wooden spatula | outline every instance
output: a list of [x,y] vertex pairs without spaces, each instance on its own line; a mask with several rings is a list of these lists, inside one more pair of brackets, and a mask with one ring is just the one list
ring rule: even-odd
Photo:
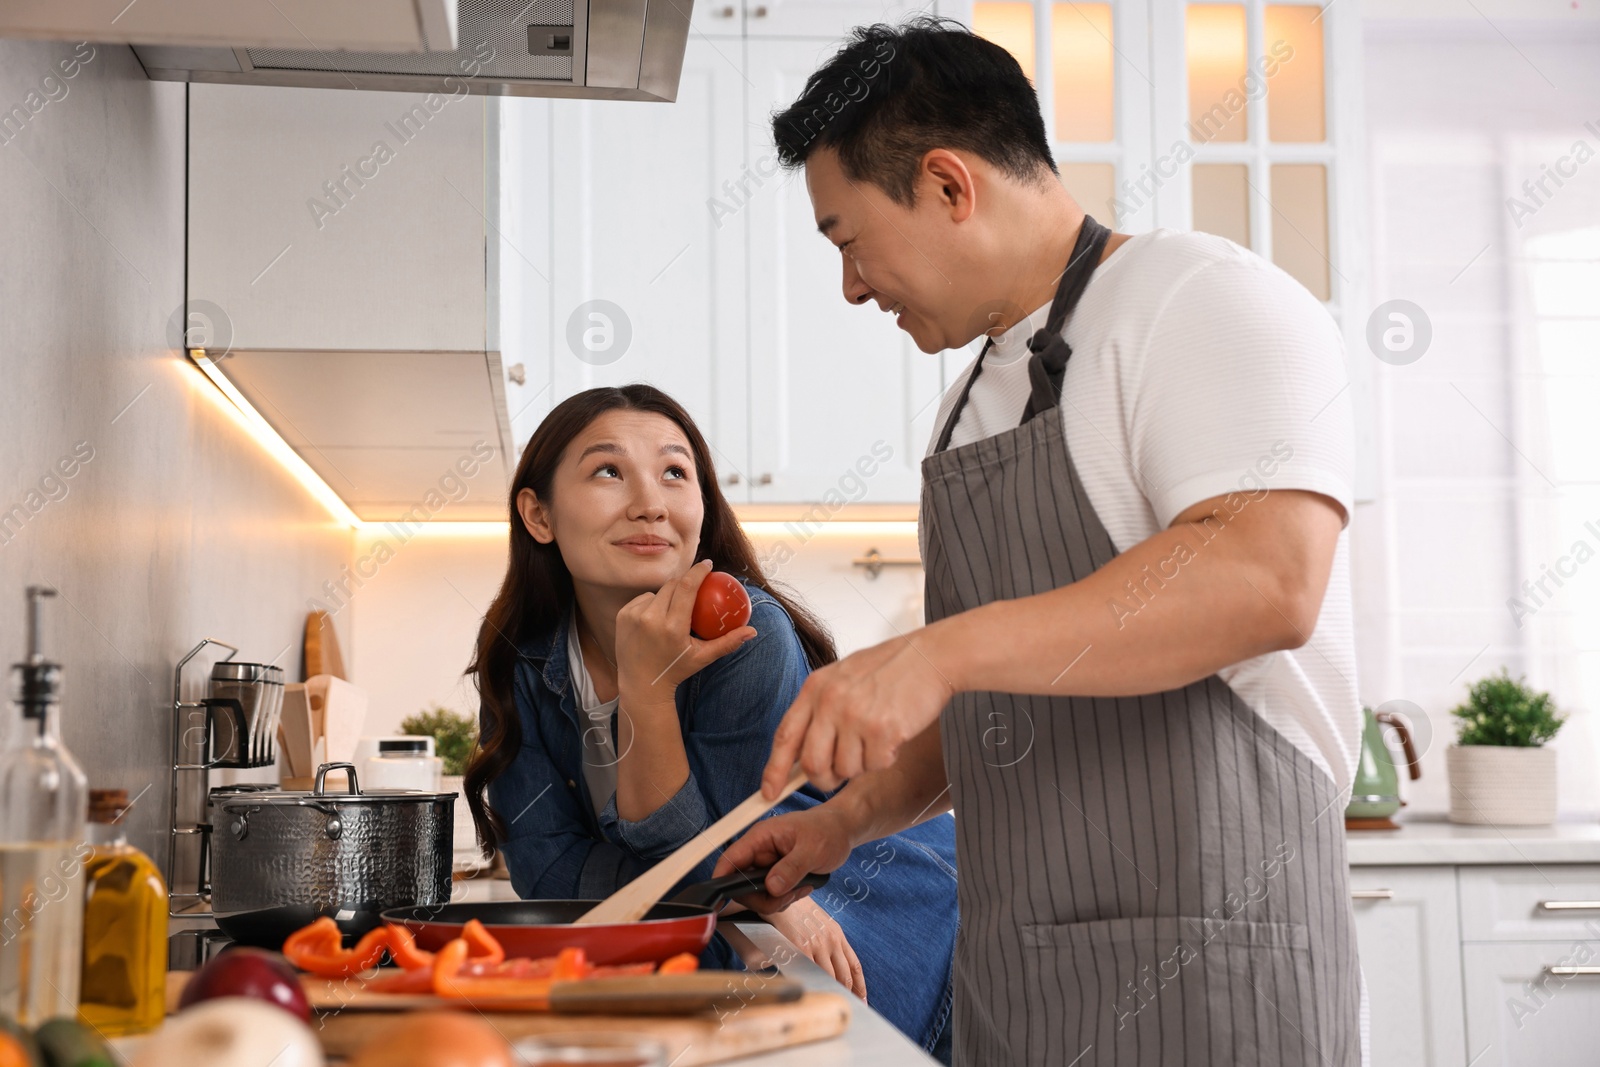
[[769,801],[758,791],[671,854],[577,919],[573,925],[626,923],[639,920],[676,884],[706,857],[763,816],[780,802],[806,783],[806,776],[797,763],[779,796]]

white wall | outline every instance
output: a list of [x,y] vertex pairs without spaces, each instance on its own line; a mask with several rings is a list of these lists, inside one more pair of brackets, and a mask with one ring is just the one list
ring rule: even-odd
[[[504,535],[439,537],[423,535],[401,545],[391,534],[363,534],[356,557],[375,556],[376,539],[386,539],[395,553],[355,593],[346,609],[355,620],[349,666],[352,681],[369,692],[367,736],[396,732],[401,719],[435,703],[476,714],[476,693],[461,673],[471,656],[478,625],[502,578],[506,559]],[[835,521],[803,540],[779,524],[759,523],[749,527],[758,552],[771,559],[781,543],[792,551],[778,554],[788,562],[773,570],[772,577],[797,592],[831,629],[842,653],[858,650],[921,624],[921,570],[917,567],[888,567],[875,580],[849,561],[875,547],[887,558],[916,558],[916,537],[911,524],[850,523]]]
[[[1369,24],[1366,70],[1373,306],[1397,297],[1415,301],[1432,323],[1432,347],[1409,366],[1375,363],[1381,481],[1378,501],[1358,509],[1352,538],[1362,697],[1369,705],[1408,701],[1425,745],[1423,780],[1406,786],[1412,812],[1447,810],[1444,750],[1455,734],[1449,711],[1465,697],[1467,684],[1504,666],[1550,692],[1573,717],[1559,737],[1562,810],[1570,816],[1600,812],[1600,748],[1593,710],[1600,691],[1583,621],[1600,619],[1600,597],[1574,584],[1548,603],[1532,625],[1518,626],[1506,604],[1525,578],[1537,578],[1583,531],[1571,508],[1589,493],[1580,461],[1600,446],[1593,408],[1561,411],[1561,397],[1590,397],[1600,348],[1600,282],[1579,263],[1563,269],[1590,273],[1589,324],[1570,320],[1562,337],[1534,329],[1535,289],[1529,237],[1600,226],[1600,161],[1590,162],[1519,226],[1506,199],[1580,140],[1600,151],[1600,37],[1579,27],[1553,31],[1468,19],[1465,25]],[[1561,382],[1550,377],[1550,361],[1565,359],[1570,374]]]
[[[65,666],[63,734],[94,787],[125,788],[138,799],[127,823],[133,842],[165,862],[172,675],[175,662],[204,636],[239,645],[241,660],[276,661],[297,677],[306,600],[349,559],[350,536],[242,430],[230,407],[169,340],[169,321],[184,305],[185,87],[150,81],[125,45],[88,46],[70,78],[59,64],[75,55],[74,45],[0,40],[0,185],[6,194],[0,252],[0,417],[5,449],[0,467],[0,512],[12,517],[0,533],[0,662],[14,663],[23,653],[23,588],[30,584],[53,584],[61,595],[46,608],[46,651]],[[60,479],[58,463],[81,445],[93,457]]]

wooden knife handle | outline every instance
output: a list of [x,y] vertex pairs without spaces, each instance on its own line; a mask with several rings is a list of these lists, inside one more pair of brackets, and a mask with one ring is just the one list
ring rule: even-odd
[[745,971],[706,971],[687,974],[604,978],[554,983],[549,992],[549,1011],[566,1014],[689,1014],[709,1011],[715,1008],[755,1004],[789,1003],[801,998],[804,988],[793,979],[765,977]]

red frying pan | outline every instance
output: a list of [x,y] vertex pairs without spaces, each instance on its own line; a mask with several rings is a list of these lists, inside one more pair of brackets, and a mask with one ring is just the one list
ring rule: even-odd
[[[589,962],[596,965],[660,962],[680,953],[700,954],[714,934],[718,910],[728,898],[761,890],[768,870],[758,869],[690,885],[669,901],[656,904],[640,921],[612,924],[574,925],[575,921],[600,902],[593,900],[533,900],[412,906],[383,911],[382,921],[409,928],[420,948],[435,952],[460,935],[464,923],[474,918],[486,926],[504,948],[508,957],[542,958],[557,955],[563,948],[582,947]],[[819,888],[829,881],[826,873],[808,874],[800,884]]]

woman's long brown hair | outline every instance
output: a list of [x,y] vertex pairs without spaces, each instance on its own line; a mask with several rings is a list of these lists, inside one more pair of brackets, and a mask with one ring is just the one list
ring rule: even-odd
[[752,546],[720,489],[707,443],[688,413],[675,400],[648,384],[596,388],[575,395],[557,405],[541,423],[523,451],[509,496],[509,565],[503,584],[486,612],[467,673],[473,675],[481,700],[479,741],[464,777],[465,795],[487,856],[506,836],[506,824],[487,802],[487,786],[509,770],[522,743],[521,724],[513,696],[513,677],[520,649],[529,639],[553,630],[565,617],[573,602],[573,582],[556,544],[539,544],[525,528],[515,503],[521,490],[530,488],[542,503],[552,503],[552,479],[569,444],[600,415],[616,409],[655,413],[674,421],[689,441],[705,508],[696,559],[711,559],[715,569],[731,573],[770,594],[790,616],[811,668],[835,661],[837,654],[828,630],[803,606],[767,581]]

